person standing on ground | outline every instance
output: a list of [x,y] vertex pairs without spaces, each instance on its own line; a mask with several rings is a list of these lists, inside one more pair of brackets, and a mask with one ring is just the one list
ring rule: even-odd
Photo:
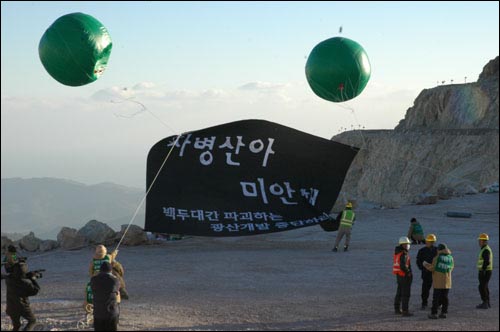
[[[395,252],[393,258],[393,272],[396,276],[397,282],[397,291],[394,302],[395,313],[400,314],[405,317],[413,316],[413,314],[409,312],[409,301],[411,293],[412,273],[409,253],[410,245],[410,240],[406,237],[400,237],[399,241],[399,245],[395,248]],[[402,305],[402,311],[400,310]]]
[[433,260],[437,253],[437,249],[434,245],[437,239],[434,234],[429,234],[426,238],[426,245],[419,250],[417,256],[417,265],[421,272],[422,283],[421,296],[422,301],[421,308],[423,310],[425,310],[428,304],[428,299],[429,295],[433,282],[432,276],[432,272],[426,269],[423,264],[426,262],[430,264]]
[[412,244],[423,244],[425,243],[424,238],[424,234],[423,229],[420,223],[418,222],[416,218],[412,218],[410,226],[407,237],[412,241]]
[[340,218],[340,226],[337,235],[334,248],[332,249],[333,253],[338,251],[338,246],[345,234],[346,238],[344,247],[344,251],[348,251],[348,249],[350,242],[352,226],[355,220],[355,214],[352,210],[353,206],[351,202],[347,202],[345,209],[342,212],[337,218]]
[[432,278],[434,290],[431,314],[427,316],[431,319],[437,319],[438,308],[441,306],[441,313],[438,318],[447,318],[449,300],[448,299],[448,293],[452,286],[452,279],[451,275],[454,267],[454,261],[450,251],[445,244],[439,244],[437,253],[437,256],[433,259],[432,264],[424,261],[423,264],[426,269],[432,272]]
[[477,268],[479,273],[478,277],[479,281],[479,290],[482,302],[482,303],[476,306],[476,308],[481,309],[486,309],[491,308],[490,301],[488,284],[492,274],[493,266],[493,254],[491,249],[488,244],[489,238],[488,234],[482,232],[478,238],[480,248],[477,264]]
[[29,272],[28,271],[28,265],[24,262],[18,262],[12,266],[11,273],[6,278],[6,286],[7,290],[6,301],[6,312],[12,321],[14,331],[18,331],[21,326],[21,317],[26,319],[27,323],[23,330],[28,331],[32,331],[36,323],[36,319],[31,309],[30,304],[29,297],[37,295],[40,290],[40,287],[36,280],[37,276]]
[[119,280],[112,273],[112,267],[110,263],[105,260],[100,267],[100,272],[91,278],[91,284],[93,299],[94,331],[117,331],[117,327],[119,322],[119,316],[120,312],[118,300],[120,285]]

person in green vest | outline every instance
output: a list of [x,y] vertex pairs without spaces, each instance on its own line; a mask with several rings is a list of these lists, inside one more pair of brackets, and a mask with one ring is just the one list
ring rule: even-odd
[[1,265],[4,265],[5,272],[10,274],[14,265],[15,264],[19,262],[19,259],[18,259],[16,247],[13,245],[8,245],[7,250],[7,251]]
[[90,278],[98,274],[99,274],[101,265],[105,261],[109,262],[112,267],[112,272],[119,280],[121,285],[120,290],[119,303],[123,297],[123,299],[129,299],[129,295],[126,288],[124,277],[124,271],[123,266],[115,259],[118,253],[117,249],[110,254],[107,253],[107,248],[103,245],[97,245],[95,253],[90,264],[89,270]]
[[407,237],[411,240],[412,240],[412,244],[425,244],[424,234],[423,229],[421,225],[416,219],[417,218],[413,218],[412,217],[410,226]]
[[100,272],[100,268],[103,262],[106,261],[110,263],[114,260],[117,254],[116,250],[113,253],[109,254],[107,252],[107,248],[103,245],[97,245],[96,248],[95,253],[90,264],[89,271],[90,277],[92,277],[96,275]]
[[333,253],[338,251],[338,246],[345,234],[346,238],[344,247],[344,251],[348,251],[351,236],[351,232],[352,226],[355,220],[355,214],[352,210],[353,207],[351,202],[347,202],[345,209],[337,216],[338,220],[340,217],[340,224],[337,235],[334,248],[332,249]]
[[428,270],[432,272],[432,278],[434,291],[431,312],[428,316],[431,319],[437,319],[438,308],[441,307],[441,313],[438,318],[445,318],[447,317],[449,302],[448,297],[449,291],[452,286],[452,272],[454,268],[454,261],[450,251],[445,244],[439,244],[437,248],[437,254],[434,258],[431,264],[424,261],[423,266]]
[[488,284],[492,274],[493,266],[493,254],[491,249],[488,244],[489,238],[488,234],[482,232],[478,238],[480,248],[481,248],[478,256],[477,267],[479,274],[478,276],[479,280],[479,290],[482,302],[482,303],[476,306],[476,308],[481,309],[486,309],[491,308],[490,303],[489,291]]

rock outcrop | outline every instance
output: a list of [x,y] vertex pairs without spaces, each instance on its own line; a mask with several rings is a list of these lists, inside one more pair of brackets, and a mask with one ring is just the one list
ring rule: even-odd
[[116,233],[113,229],[106,224],[95,220],[91,220],[83,227],[78,231],[78,234],[84,236],[88,240],[90,244],[103,244],[107,245],[112,244]]
[[67,227],[63,227],[60,231],[57,236],[57,242],[59,243],[60,247],[66,250],[73,250],[80,249],[85,246],[86,246],[88,242],[86,238],[82,235],[78,233],[76,229],[71,228]]
[[422,91],[395,130],[361,130],[346,132],[331,138],[333,140],[361,148],[348,173],[334,211],[349,199],[367,200],[389,207],[395,207],[407,203],[416,203],[424,196],[435,196],[445,198],[456,195],[477,193],[492,183],[498,183],[499,173],[499,115],[498,82],[499,69],[497,57],[486,65],[477,82],[471,83],[442,86]]

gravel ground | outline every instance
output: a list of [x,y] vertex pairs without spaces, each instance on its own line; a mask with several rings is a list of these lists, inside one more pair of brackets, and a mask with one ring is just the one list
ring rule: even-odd
[[[125,267],[130,300],[122,301],[119,330],[315,330],[468,330],[499,330],[499,296],[498,251],[499,193],[471,195],[424,206],[409,205],[396,209],[383,210],[366,207],[358,209],[349,252],[331,252],[337,232],[325,232],[318,226],[280,233],[236,238],[208,238],[192,237],[159,245],[121,247],[118,259]],[[391,273],[393,252],[399,237],[406,235],[411,217],[419,219],[426,233],[436,233],[439,243],[446,243],[451,250],[455,260],[448,319],[431,320],[426,317],[430,310],[420,311],[420,273],[416,266],[416,254],[421,245],[412,245],[410,252],[414,274],[410,310],[416,315],[408,318],[397,316],[393,313],[393,301],[396,289],[395,277]],[[29,261],[31,269],[46,268],[46,272],[40,282],[42,289],[39,295],[32,298],[32,307],[38,319],[38,330],[77,330],[77,323],[84,320],[83,300],[89,261],[94,249],[88,248],[77,251],[56,251],[44,254],[33,254]],[[489,233],[494,254],[494,270],[490,285],[492,308],[488,310],[475,309],[480,300],[475,266],[479,249],[476,236],[483,232]],[[9,317],[5,315],[5,285],[2,281],[1,298],[1,329],[12,329]],[[472,218],[449,218],[444,215],[448,211],[465,211],[474,213]]]

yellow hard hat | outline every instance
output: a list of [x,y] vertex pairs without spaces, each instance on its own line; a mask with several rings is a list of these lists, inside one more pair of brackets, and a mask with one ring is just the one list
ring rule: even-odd
[[437,239],[435,235],[433,234],[428,234],[425,240],[428,242],[436,242]]
[[489,241],[489,237],[488,234],[484,233],[481,233],[478,238],[478,240],[484,240]]
[[352,208],[353,206],[351,202],[349,202],[346,204],[346,208]]

